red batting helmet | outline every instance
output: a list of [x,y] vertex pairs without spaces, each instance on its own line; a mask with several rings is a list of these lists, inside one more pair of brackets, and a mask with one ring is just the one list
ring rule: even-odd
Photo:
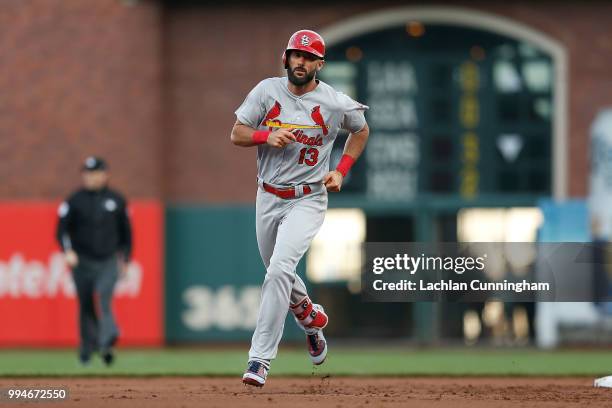
[[325,54],[325,44],[323,38],[316,32],[309,30],[299,30],[293,34],[290,38],[283,56],[283,65],[288,69],[287,60],[288,51],[295,50],[301,50],[312,54],[324,60]]

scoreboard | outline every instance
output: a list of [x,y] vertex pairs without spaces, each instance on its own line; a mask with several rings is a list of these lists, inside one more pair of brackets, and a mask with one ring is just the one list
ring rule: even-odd
[[[466,202],[478,200],[483,195],[509,196],[518,195],[547,196],[551,194],[553,69],[551,58],[531,45],[481,30],[443,25],[422,25],[416,21],[405,25],[363,35],[329,47],[321,79],[370,107],[366,115],[371,130],[369,142],[363,157],[349,175],[342,189],[376,201],[397,202],[413,202],[426,196],[456,198]],[[341,134],[332,154],[332,163],[340,158],[346,135]]]

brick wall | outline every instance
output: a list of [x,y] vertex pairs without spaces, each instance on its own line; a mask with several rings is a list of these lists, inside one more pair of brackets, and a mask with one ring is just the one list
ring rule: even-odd
[[[230,6],[163,7],[159,2],[141,1],[131,6],[117,0],[26,0],[0,3],[0,179],[0,199],[61,197],[78,182],[78,163],[91,152],[109,157],[115,184],[131,197],[155,197],[175,202],[251,202],[254,198],[255,150],[235,147],[228,140],[234,117],[233,112],[257,81],[279,74],[281,53],[289,35],[298,28],[309,27],[320,30],[351,16],[371,10],[411,4],[407,2],[318,3],[308,11],[266,3],[234,3]],[[612,105],[612,29],[609,23],[612,5],[605,2],[518,2],[502,3],[465,1],[452,3],[511,18],[545,33],[567,46],[570,66],[569,191],[573,197],[587,194],[589,126],[600,107]]]
[[0,181],[0,199],[58,198],[64,196],[79,182],[79,169],[83,158],[93,153],[106,157],[111,164],[113,183],[131,196],[144,197],[159,197],[161,192],[160,161],[161,120],[160,99],[160,14],[157,4],[145,2],[130,7],[117,0],[84,1],[80,0],[22,0],[0,2]]

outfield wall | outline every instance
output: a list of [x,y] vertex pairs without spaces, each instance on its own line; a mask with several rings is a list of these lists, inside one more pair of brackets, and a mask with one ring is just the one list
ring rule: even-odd
[[[184,206],[166,208],[166,282],[165,335],[168,343],[204,341],[249,341],[255,327],[259,306],[261,285],[265,274],[265,269],[258,250],[255,234],[255,211],[253,206],[208,207]],[[284,339],[301,338],[301,333],[289,316],[286,325]],[[298,273],[304,277],[303,261],[299,266]]]

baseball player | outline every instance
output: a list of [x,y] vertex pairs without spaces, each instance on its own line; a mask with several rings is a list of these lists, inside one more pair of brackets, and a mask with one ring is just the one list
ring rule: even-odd
[[[288,77],[269,78],[262,81],[251,91],[236,112],[237,120],[231,132],[231,140],[236,145],[246,147],[257,146],[258,184],[256,203],[256,232],[259,250],[267,272],[263,283],[259,314],[249,353],[248,366],[242,378],[245,384],[261,387],[265,383],[271,360],[275,358],[283,330],[286,314],[290,309],[297,323],[306,333],[309,355],[314,365],[323,364],[327,354],[327,344],[322,331],[329,321],[324,309],[309,298],[303,281],[296,273],[296,267],[323,223],[328,201],[327,191],[340,192],[343,179],[365,147],[370,132],[363,114],[368,107],[355,101],[315,78],[324,65],[325,46],[321,35],[309,30],[299,30],[291,36],[282,59]],[[340,129],[346,129],[351,133],[344,148],[344,153],[336,169],[329,172],[329,161],[333,143]]]

